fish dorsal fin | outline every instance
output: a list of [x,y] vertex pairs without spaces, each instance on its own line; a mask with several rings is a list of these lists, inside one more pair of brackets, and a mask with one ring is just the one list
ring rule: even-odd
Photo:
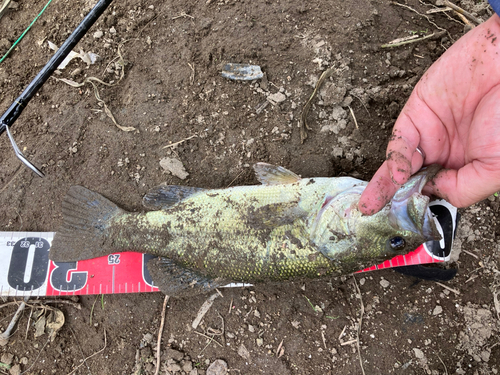
[[143,198],[143,206],[149,209],[156,210],[166,209],[171,207],[190,196],[197,193],[206,190],[202,188],[163,184],[149,190]]
[[300,180],[302,178],[294,173],[280,166],[276,166],[266,163],[258,162],[253,167],[255,171],[257,179],[264,185],[292,184]]

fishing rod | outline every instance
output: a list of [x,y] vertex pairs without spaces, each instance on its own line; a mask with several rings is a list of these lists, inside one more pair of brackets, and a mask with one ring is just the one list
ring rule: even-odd
[[9,129],[20,115],[31,99],[58,67],[70,52],[93,25],[106,9],[113,0],[99,0],[99,1],[57,51],[37,75],[0,118],[0,135],[6,130],[10,141],[16,155],[23,163],[40,177],[44,177],[43,173],[26,159],[17,146]]

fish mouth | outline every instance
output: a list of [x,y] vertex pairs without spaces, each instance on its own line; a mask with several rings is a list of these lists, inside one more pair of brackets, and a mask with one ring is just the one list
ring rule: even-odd
[[421,194],[423,188],[439,171],[442,167],[436,163],[422,169],[408,180],[396,193],[391,201],[389,215],[389,223],[396,228],[400,228],[422,235],[425,241],[437,240],[441,240],[441,235],[436,226],[433,215],[429,207],[430,198]]

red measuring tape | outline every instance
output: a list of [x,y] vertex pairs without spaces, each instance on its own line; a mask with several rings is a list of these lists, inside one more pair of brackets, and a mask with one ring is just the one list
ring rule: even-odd
[[64,263],[50,261],[48,255],[55,232],[0,232],[0,251],[3,261],[0,265],[0,296],[27,296],[83,295],[149,292],[159,291],[154,285],[145,264],[154,256],[146,254],[131,252],[118,253],[103,257],[76,262]]

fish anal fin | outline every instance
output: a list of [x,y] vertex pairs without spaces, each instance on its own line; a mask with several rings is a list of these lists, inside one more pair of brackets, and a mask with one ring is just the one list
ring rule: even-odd
[[212,279],[189,269],[178,265],[170,259],[162,257],[157,257],[148,261],[147,266],[155,286],[159,288],[164,293],[173,297],[183,297],[192,296],[208,292],[216,288],[229,283],[230,282],[217,279]]
[[206,189],[193,187],[174,185],[163,184],[149,190],[143,198],[143,206],[149,209],[156,210],[166,209],[171,207],[190,196],[191,196]]
[[280,166],[276,166],[266,163],[258,162],[253,167],[256,174],[256,178],[264,185],[292,184],[300,180],[302,178],[294,173]]

